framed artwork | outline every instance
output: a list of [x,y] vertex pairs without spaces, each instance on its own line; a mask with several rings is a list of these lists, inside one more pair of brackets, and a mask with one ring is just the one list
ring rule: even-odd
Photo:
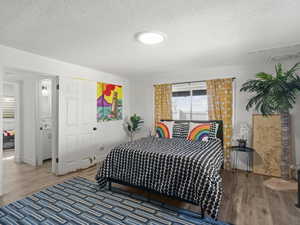
[[118,120],[122,120],[123,108],[123,92],[122,87],[121,85],[109,84],[101,82],[97,82],[97,121],[107,121]]

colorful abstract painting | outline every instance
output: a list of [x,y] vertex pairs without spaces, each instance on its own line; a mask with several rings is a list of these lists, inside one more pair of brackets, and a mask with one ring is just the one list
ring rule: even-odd
[[123,103],[123,97],[122,86],[113,84],[109,84],[100,82],[97,82],[97,121],[103,121],[120,120],[122,119]]

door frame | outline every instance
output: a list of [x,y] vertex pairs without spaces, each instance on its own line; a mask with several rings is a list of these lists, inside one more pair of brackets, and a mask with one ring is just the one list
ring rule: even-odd
[[59,76],[54,76],[56,77],[52,77],[52,109],[53,117],[51,118],[54,118],[52,122],[53,131],[52,132],[52,140],[51,144],[52,156],[52,173],[58,175],[58,132],[59,116],[58,112],[59,106]]

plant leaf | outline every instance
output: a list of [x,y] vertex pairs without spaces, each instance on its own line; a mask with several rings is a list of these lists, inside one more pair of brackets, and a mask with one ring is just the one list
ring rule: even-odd
[[300,77],[296,73],[300,68],[300,63],[296,63],[293,67],[288,70],[289,71],[284,72],[281,64],[275,65],[276,76],[262,72],[255,74],[256,79],[245,82],[240,90],[240,91],[252,93],[254,94],[249,100],[246,106],[247,111],[252,108],[261,113],[265,116],[275,113],[287,112],[292,109],[296,101],[296,97],[300,90]]

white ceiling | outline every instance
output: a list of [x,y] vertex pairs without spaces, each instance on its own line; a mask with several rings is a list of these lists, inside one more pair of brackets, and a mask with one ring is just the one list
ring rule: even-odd
[[[288,52],[300,52],[300,0],[294,0],[196,0],[0,0],[0,44],[9,46],[38,54],[73,63],[121,75],[136,76],[144,76],[162,73],[171,73],[178,70],[208,66],[219,66],[243,63],[253,60],[260,60],[260,50],[265,50],[263,56],[275,54],[282,54],[281,47],[296,45],[288,48]],[[155,46],[144,46],[134,40],[134,33],[146,30],[156,30],[168,34],[168,39],[165,43]]]

